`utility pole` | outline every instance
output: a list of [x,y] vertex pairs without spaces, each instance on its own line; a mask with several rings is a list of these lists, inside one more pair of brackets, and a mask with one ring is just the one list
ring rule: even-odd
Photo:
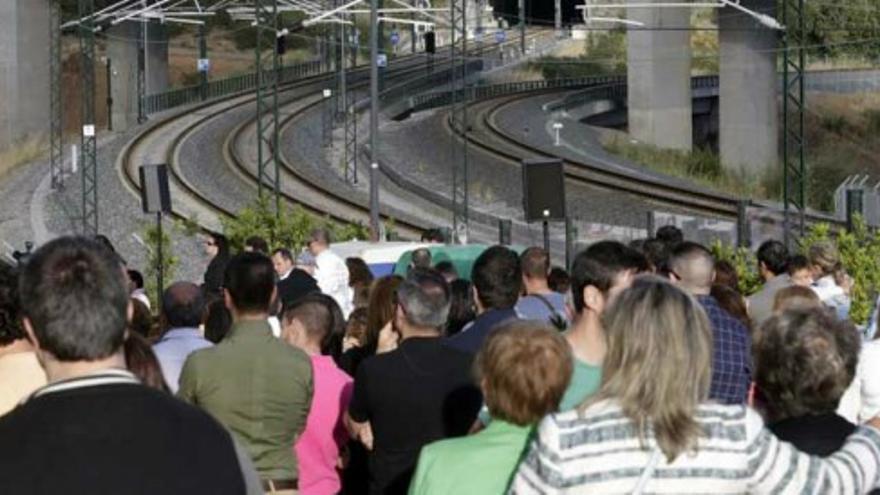
[[97,172],[95,110],[95,47],[94,0],[78,0],[78,16],[83,20],[79,25],[79,38],[81,54],[82,109],[81,120],[81,154],[82,176],[82,234],[93,236],[98,233]]
[[451,33],[450,46],[451,68],[451,106],[453,135],[460,129],[462,136],[460,148],[453,143],[452,155],[453,203],[453,233],[458,243],[467,244],[468,236],[469,199],[468,194],[468,116],[467,71],[468,67],[467,54],[467,0],[450,0],[450,17]]
[[521,53],[525,55],[526,49],[526,43],[525,38],[526,30],[525,7],[525,0],[518,0],[519,25],[520,31],[520,43]]
[[795,236],[800,237],[804,235],[806,202],[805,193],[806,168],[805,157],[805,92],[804,81],[806,32],[804,20],[804,0],[783,0],[782,5],[782,25],[786,28],[782,38],[783,46],[784,87],[783,102],[783,171],[784,193],[784,242],[791,249],[794,245]]
[[207,49],[207,29],[204,23],[199,26],[199,34],[198,38],[199,44],[199,54],[200,90],[200,95],[203,102],[208,98],[208,78],[209,66],[201,66],[208,60]]
[[561,4],[561,0],[554,0],[554,25],[556,33],[556,37],[558,38],[562,37],[562,19]]
[[60,189],[64,188],[63,179],[63,122],[62,99],[62,61],[61,38],[61,15],[60,0],[50,0],[49,28],[50,40],[49,52],[50,70],[50,163],[51,185],[52,189]]
[[[274,197],[274,204],[276,216],[280,215],[280,194],[278,148],[279,126],[278,97],[279,55],[277,50],[278,26],[277,22],[278,18],[277,0],[255,0],[255,14],[257,43],[255,48],[257,85],[256,112],[258,147],[258,192],[261,197],[267,193],[266,188],[270,186]],[[271,65],[264,53],[264,44],[270,47]],[[264,43],[264,39],[271,42]]]
[[370,231],[371,241],[379,242],[380,221],[379,214],[378,169],[378,121],[379,99],[379,72],[378,63],[379,41],[379,21],[378,16],[379,0],[370,0],[370,55],[370,103],[371,107],[370,116],[370,153],[371,161],[369,173],[370,219]]
[[141,124],[147,121],[146,115],[147,111],[146,106],[146,43],[148,32],[147,20],[141,20],[139,23],[139,32],[137,44],[137,78],[136,87],[137,95],[138,115],[137,122]]

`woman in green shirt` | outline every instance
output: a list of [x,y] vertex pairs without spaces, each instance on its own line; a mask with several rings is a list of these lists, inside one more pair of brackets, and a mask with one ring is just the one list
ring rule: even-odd
[[471,494],[488,495],[504,493],[526,447],[534,425],[547,414],[557,411],[572,374],[572,360],[570,347],[559,332],[540,322],[528,321],[517,321],[502,326],[490,334],[476,358],[475,367],[486,404],[493,419],[487,428],[474,435],[438,441],[428,445],[422,449],[415,474],[409,489],[409,495]]

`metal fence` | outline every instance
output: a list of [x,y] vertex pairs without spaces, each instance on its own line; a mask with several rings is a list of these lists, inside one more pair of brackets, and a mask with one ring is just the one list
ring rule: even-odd
[[[184,105],[256,89],[258,75],[254,72],[248,73],[208,82],[203,95],[203,89],[201,85],[189,86],[147,96],[144,101],[147,114],[152,114]],[[284,66],[279,71],[281,83],[316,74],[321,71],[322,66],[319,60],[306,62]],[[267,79],[273,76],[272,71],[266,71],[263,76]]]

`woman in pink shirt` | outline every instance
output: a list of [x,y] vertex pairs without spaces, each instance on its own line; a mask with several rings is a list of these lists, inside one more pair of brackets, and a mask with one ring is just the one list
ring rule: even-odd
[[353,382],[352,378],[337,367],[332,357],[321,352],[325,343],[331,335],[334,323],[332,311],[328,306],[327,298],[321,295],[309,295],[300,299],[283,312],[281,338],[291,345],[299,348],[310,356],[313,369],[314,388],[311,406],[305,429],[297,441],[294,448],[299,467],[299,493],[306,495],[331,495],[341,490],[340,469],[340,450],[348,440],[348,434],[344,426],[342,418],[350,400]]

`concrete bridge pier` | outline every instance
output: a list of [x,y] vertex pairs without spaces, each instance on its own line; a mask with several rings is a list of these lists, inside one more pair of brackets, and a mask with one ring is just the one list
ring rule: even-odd
[[[123,131],[137,123],[138,111],[137,91],[138,59],[138,38],[140,34],[140,23],[127,21],[107,29],[107,55],[111,62],[112,75],[113,121],[114,130]],[[169,85],[168,54],[167,34],[165,26],[152,22],[147,24],[146,51],[146,91],[147,95],[165,91]],[[197,70],[195,58],[193,64],[193,71]]]
[[49,78],[49,0],[2,0],[0,4],[0,150],[5,149],[17,141],[28,136],[49,135]]
[[[692,150],[692,104],[690,84],[691,70],[690,25],[691,8],[628,8],[628,19],[644,23],[644,29],[630,28],[627,33],[628,83],[628,112],[629,132],[631,137],[643,143],[666,149]],[[678,28],[665,31],[661,28]]]
[[[763,26],[751,17],[730,7],[719,10],[720,74],[720,154],[722,165],[725,169],[757,178],[777,165],[779,126],[777,91],[778,79],[776,68],[778,33]],[[775,5],[765,0],[741,0],[741,6],[775,17]]]

